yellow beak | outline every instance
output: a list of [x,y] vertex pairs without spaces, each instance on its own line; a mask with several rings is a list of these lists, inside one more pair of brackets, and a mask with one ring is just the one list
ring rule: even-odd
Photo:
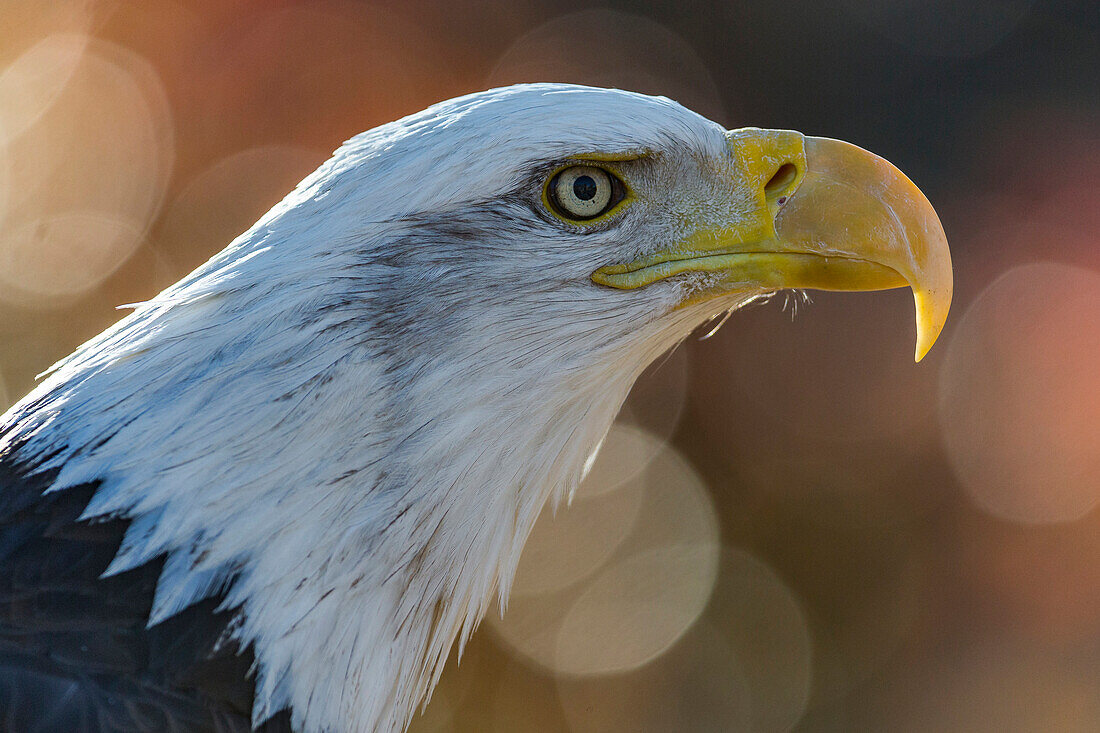
[[737,291],[765,292],[789,288],[852,291],[877,290],[908,286],[914,291],[917,332],[915,360],[920,361],[935,342],[944,325],[952,297],[952,268],[946,237],[934,209],[918,188],[892,164],[854,145],[832,139],[807,137],[796,132],[747,129],[728,132],[732,174],[744,200],[726,210],[741,212],[730,217],[737,221],[702,221],[676,245],[630,263],[602,267],[591,275],[596,283],[630,290],[683,272],[709,272],[719,275],[718,282],[689,303]]

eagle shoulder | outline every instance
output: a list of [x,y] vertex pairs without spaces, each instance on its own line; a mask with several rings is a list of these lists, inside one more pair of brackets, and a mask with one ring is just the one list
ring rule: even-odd
[[[124,519],[78,520],[98,486],[94,482],[47,493],[57,470],[35,472],[34,462],[21,459],[19,440],[0,450],[0,729],[14,733],[37,731],[214,731],[221,733],[249,731],[255,686],[249,674],[253,661],[252,650],[239,648],[225,633],[235,613],[218,609],[221,598],[211,597],[147,629],[147,621],[164,561],[163,556],[115,576],[100,577],[115,555],[130,522]],[[269,733],[291,730],[285,710],[258,728]]]

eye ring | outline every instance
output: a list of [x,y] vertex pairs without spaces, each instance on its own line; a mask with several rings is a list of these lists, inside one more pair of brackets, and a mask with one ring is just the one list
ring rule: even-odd
[[614,209],[626,196],[627,191],[623,182],[611,171],[599,166],[581,164],[568,166],[556,172],[548,181],[545,188],[545,198],[551,209],[557,216],[571,222],[588,222],[600,217]]

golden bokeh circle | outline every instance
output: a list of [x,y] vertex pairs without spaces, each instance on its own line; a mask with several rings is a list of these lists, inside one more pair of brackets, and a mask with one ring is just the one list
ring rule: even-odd
[[976,505],[996,517],[1027,523],[1075,521],[1092,510],[1100,499],[1100,379],[1100,318],[1100,273],[1086,268],[1048,262],[1021,265],[1002,274],[976,298],[956,324],[940,373],[939,413],[944,443],[953,470]]
[[655,731],[680,730],[703,731],[790,731],[802,717],[811,693],[813,652],[808,623],[800,601],[778,574],[759,558],[743,550],[727,549],[722,554],[717,584],[701,619],[665,654],[635,671],[597,677],[562,677],[558,679],[559,696],[571,730],[584,733],[610,730]]
[[[163,199],[174,157],[171,111],[159,75],[146,59],[120,46],[97,40],[89,42],[60,92],[48,75],[37,80],[47,87],[40,98],[28,94],[32,109],[14,117],[28,124],[6,146],[9,180],[20,185],[8,185],[8,214],[0,224],[0,299],[27,307],[59,308],[98,286],[138,248]],[[46,96],[50,104],[40,110]]]
[[[700,477],[683,457],[667,448],[652,461],[644,472],[614,493],[640,492],[641,507],[628,535],[607,559],[579,581],[555,591],[519,595],[511,600],[503,619],[490,615],[488,624],[496,637],[521,658],[544,669],[566,675],[598,675],[638,668],[665,652],[694,623],[705,606],[716,578],[719,554],[719,531],[713,505]],[[517,587],[547,585],[516,577]],[[583,525],[587,531],[600,533],[598,525]],[[582,505],[562,511],[584,510]]]
[[[611,451],[602,451],[592,471],[582,483],[569,507],[560,507],[556,513],[549,504],[543,511],[525,545],[511,591],[513,597],[558,591],[588,577],[601,568],[633,530],[644,501],[644,486],[630,475],[620,478],[621,474],[633,471],[636,466],[629,441],[638,433],[633,429],[614,425],[609,437]],[[643,460],[634,477],[646,466]],[[623,466],[620,472],[608,466]],[[628,436],[624,441],[617,440],[620,435]],[[621,445],[627,450],[614,450]]]
[[[553,18],[518,38],[498,60],[486,82],[489,88],[523,82],[565,82],[624,89],[643,93],[664,95],[713,120],[724,121],[725,111],[721,95],[706,64],[683,37],[651,18],[607,8],[594,8]],[[583,29],[584,37],[600,41],[578,43],[578,29]]]

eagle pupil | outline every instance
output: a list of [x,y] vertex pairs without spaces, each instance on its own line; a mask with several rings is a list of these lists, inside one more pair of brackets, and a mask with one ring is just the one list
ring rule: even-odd
[[576,197],[583,201],[588,201],[595,197],[597,190],[597,185],[591,176],[584,175],[577,178],[573,184],[573,192]]

